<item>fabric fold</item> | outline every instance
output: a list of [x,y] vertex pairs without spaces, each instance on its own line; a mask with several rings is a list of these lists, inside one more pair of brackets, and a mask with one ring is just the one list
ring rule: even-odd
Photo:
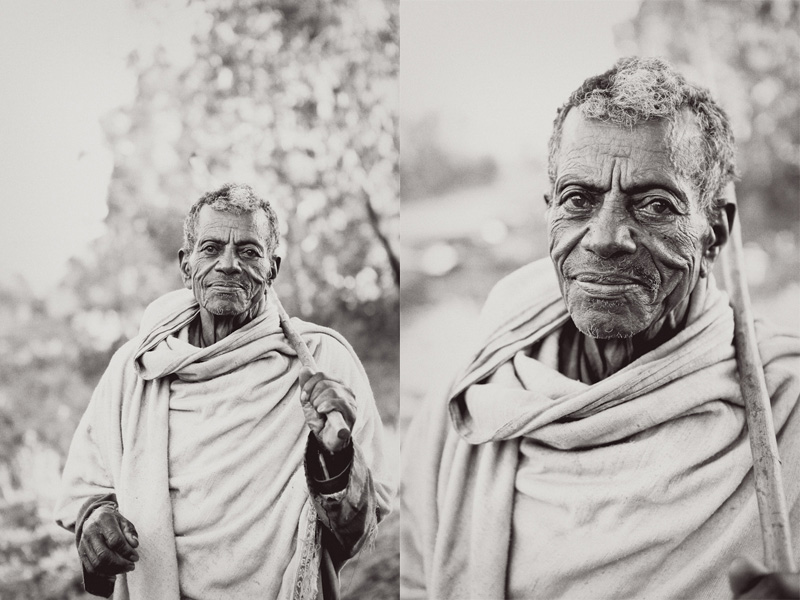
[[[537,264],[525,274],[531,278],[542,277],[542,283],[535,292],[535,299],[521,309],[509,308],[514,317],[499,321],[498,330],[489,333],[473,361],[451,387],[449,405],[454,427],[466,441],[477,444],[528,435],[561,419],[573,420],[587,418],[625,403],[733,357],[732,338],[733,334],[732,315],[726,295],[712,286],[703,299],[704,305],[697,318],[674,337],[616,373],[590,386],[564,376],[553,365],[547,366],[520,353],[521,348],[530,347],[557,331],[565,322],[566,308],[562,303],[558,311],[551,299],[559,293],[555,276]],[[505,391],[502,404],[495,400],[498,385]],[[521,295],[516,288],[513,297],[518,303]],[[495,383],[480,382],[492,375]]]

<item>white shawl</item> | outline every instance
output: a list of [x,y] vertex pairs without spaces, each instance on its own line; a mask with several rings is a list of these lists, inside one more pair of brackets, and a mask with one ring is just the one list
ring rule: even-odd
[[[712,598],[728,596],[726,569],[736,555],[762,556],[749,450],[732,346],[732,316],[724,293],[708,293],[703,312],[676,336],[613,375],[591,386],[572,380],[526,354],[527,349],[557,331],[569,319],[549,259],[523,267],[496,286],[482,315],[483,344],[466,370],[456,380],[446,403],[430,404],[412,425],[404,442],[403,475],[401,554],[401,594],[402,598],[503,599],[511,593],[540,598]],[[762,335],[760,344],[785,473],[788,500],[794,524],[800,519],[800,424],[798,363],[800,344],[795,337]],[[535,564],[526,563],[528,574],[515,559],[536,557]],[[515,506],[518,490],[525,494],[525,505]],[[536,549],[518,547],[522,535]],[[794,531],[795,549],[800,545],[800,531]]]
[[[178,599],[179,582],[168,474],[169,402],[171,376],[199,384],[223,376],[236,383],[280,390],[271,419],[278,419],[274,427],[286,437],[280,461],[288,461],[272,475],[274,510],[296,523],[273,534],[274,547],[263,549],[264,559],[275,563],[280,599],[317,597],[320,530],[304,477],[302,463],[307,433],[297,399],[297,375],[300,365],[279,327],[274,311],[268,311],[214,345],[200,349],[175,337],[196,317],[199,308],[189,292],[182,290],[166,295],[149,307],[143,320],[142,335],[128,342],[114,355],[75,434],[63,476],[62,493],[56,513],[60,525],[72,529],[79,509],[88,496],[116,492],[120,512],[136,526],[139,536],[139,561],[134,572],[116,578],[115,599]],[[359,401],[354,438],[377,479],[383,479],[379,421],[364,370],[348,343],[331,330],[294,320],[322,369],[349,383]],[[376,485],[383,505],[388,502],[388,487]],[[220,556],[235,574],[237,557]],[[297,410],[286,410],[289,401]],[[197,393],[202,394],[203,385],[197,385]]]

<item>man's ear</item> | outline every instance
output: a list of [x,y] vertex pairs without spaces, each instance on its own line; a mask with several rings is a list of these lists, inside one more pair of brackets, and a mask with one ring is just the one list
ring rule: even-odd
[[735,203],[731,202],[727,202],[723,208],[726,218],[729,232],[733,230],[733,226],[737,207]]
[[178,252],[179,268],[185,289],[192,290],[191,271],[188,260],[189,256],[182,247]]
[[721,207],[714,210],[712,215],[709,219],[712,235],[711,241],[703,256],[703,264],[701,265],[700,276],[705,277],[710,271],[723,248],[729,240],[731,229],[734,221],[736,210],[736,204],[728,202]]
[[274,281],[277,276],[280,269],[281,261],[281,256],[273,256],[271,262],[269,278],[270,282]]

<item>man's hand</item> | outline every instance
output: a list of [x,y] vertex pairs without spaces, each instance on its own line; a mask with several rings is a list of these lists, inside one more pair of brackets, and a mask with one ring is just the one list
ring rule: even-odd
[[800,598],[800,573],[769,573],[763,565],[746,558],[739,558],[732,563],[729,569],[729,581],[735,600],[748,600],[795,599]]
[[356,416],[356,406],[354,394],[350,388],[341,382],[328,376],[323,372],[319,371],[315,373],[307,367],[303,367],[300,372],[299,379],[301,390],[300,398],[307,424],[323,447],[330,452],[337,450],[326,445],[321,434],[323,428],[325,424],[325,415],[333,411],[339,412],[352,432]]
[[136,531],[134,525],[111,506],[101,506],[93,511],[84,524],[78,548],[79,555],[85,570],[90,573],[107,576],[135,570],[135,563],[140,558],[135,549],[139,544]]

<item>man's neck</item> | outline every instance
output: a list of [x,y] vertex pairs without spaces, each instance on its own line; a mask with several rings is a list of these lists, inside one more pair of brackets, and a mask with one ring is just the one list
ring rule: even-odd
[[635,336],[628,338],[596,339],[576,331],[577,338],[574,342],[579,343],[580,379],[586,383],[595,383],[615,373],[672,338],[689,323],[695,320],[702,308],[708,282],[708,278],[700,278],[697,283],[694,290],[672,311]]

